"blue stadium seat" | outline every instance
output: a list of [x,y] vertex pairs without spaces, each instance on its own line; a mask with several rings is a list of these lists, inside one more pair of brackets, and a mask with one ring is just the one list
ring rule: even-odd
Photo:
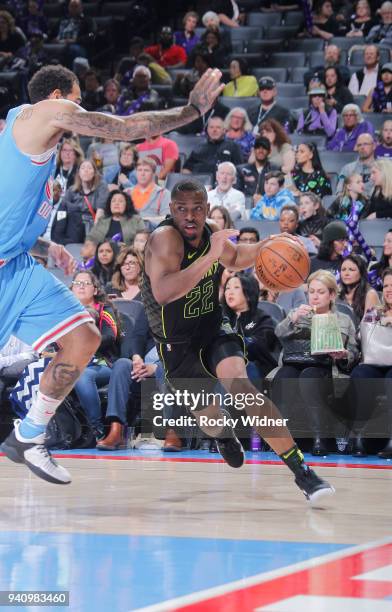
[[247,22],[248,26],[258,27],[262,27],[266,29],[272,26],[276,26],[280,25],[281,21],[281,13],[262,13],[260,12],[256,13],[250,12],[247,16]]
[[284,67],[291,68],[299,66],[305,66],[306,57],[304,52],[297,52],[287,53],[281,52],[283,53],[274,53],[269,59],[269,65],[277,67]]

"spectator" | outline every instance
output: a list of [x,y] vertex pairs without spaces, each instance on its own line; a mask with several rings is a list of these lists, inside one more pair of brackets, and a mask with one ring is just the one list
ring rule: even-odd
[[294,204],[287,204],[283,206],[280,212],[279,220],[280,232],[284,232],[290,234],[297,237],[303,244],[310,255],[313,255],[317,253],[317,248],[311,239],[301,235],[297,232],[299,225],[299,212],[298,207]]
[[118,190],[122,190],[132,188],[136,183],[135,161],[137,156],[134,146],[130,144],[127,144],[122,146],[120,150],[119,161],[118,163],[106,168],[104,175],[105,180],[108,184],[109,191]]
[[353,38],[359,38],[363,39],[367,37],[368,33],[375,24],[375,20],[372,18],[371,9],[368,0],[359,0],[356,4],[354,12],[347,21],[347,30],[346,37]]
[[96,221],[104,215],[104,211],[109,192],[106,184],[101,177],[95,165],[90,160],[85,160],[81,164],[75,178],[74,185],[66,191],[57,213],[56,224],[52,232],[54,241],[64,245],[72,243],[83,243],[87,235]]
[[45,37],[41,32],[37,31],[30,34],[29,39],[26,45],[17,51],[17,58],[22,58],[25,62],[24,70],[27,75],[28,80],[41,68],[50,62],[50,58],[48,53],[44,46]]
[[381,23],[372,27],[366,39],[367,42],[371,42],[377,44],[387,47],[391,49],[392,47],[392,2],[388,1],[382,4],[378,14],[381,18]]
[[317,148],[314,143],[305,143],[298,145],[296,153],[296,165],[292,173],[293,189],[296,195],[306,192],[311,191],[320,196],[321,198],[332,193],[330,181],[325,172],[322,166]]
[[347,233],[347,227],[343,221],[333,221],[327,224],[323,231],[318,253],[317,257],[311,259],[311,273],[320,269],[329,270],[336,275],[339,271],[344,252],[348,244]]
[[121,235],[121,241],[127,245],[132,244],[137,231],[144,229],[145,225],[142,219],[136,212],[131,198],[128,193],[118,190],[111,191],[105,205],[104,214],[94,225],[86,238],[82,254],[87,259],[93,256],[97,244],[101,243],[105,240],[110,239],[119,234]]
[[268,157],[271,151],[271,144],[267,137],[257,136],[253,147],[254,153],[254,162],[239,166],[237,169],[237,188],[244,193],[246,197],[256,195],[256,202],[264,192],[265,174],[274,170],[279,170],[278,166],[270,163]]
[[309,101],[308,109],[301,111],[297,126],[297,132],[302,133],[320,135],[324,135],[330,138],[335,134],[337,123],[337,111],[333,108],[326,105],[326,89],[323,84],[311,83],[308,91]]
[[239,231],[238,239],[238,243],[249,244],[254,244],[258,242],[259,242],[260,238],[259,231],[255,228],[250,226],[248,227],[242,227]]
[[83,6],[81,0],[70,0],[68,4],[68,15],[60,21],[57,33],[54,42],[67,45],[67,54],[68,66],[72,67],[73,60],[77,57],[88,58],[88,48],[94,39],[96,32],[96,23],[92,18],[86,17],[83,13]]
[[15,20],[9,12],[4,10],[0,10],[0,60],[3,71],[5,64],[10,63],[15,54],[23,48],[26,42],[22,34],[15,28]]
[[139,160],[146,156],[155,160],[157,165],[158,180],[164,180],[170,172],[174,172],[179,156],[179,150],[175,141],[165,137],[160,134],[158,134],[147,139],[142,143],[135,146],[138,154]]
[[209,54],[200,47],[197,47],[191,55],[188,63],[193,67],[191,72],[177,74],[175,82],[173,86],[173,93],[178,96],[188,97],[196,83],[207,70],[212,67],[210,54]]
[[363,317],[364,313],[380,304],[377,292],[368,285],[366,260],[361,255],[351,254],[343,258],[340,269],[340,278],[338,298],[343,302],[352,307],[357,321],[357,327]]
[[342,183],[342,191],[331,205],[328,211],[328,217],[343,220],[347,220],[351,214],[353,203],[356,201],[357,211],[360,218],[364,218],[368,216],[370,208],[369,201],[364,193],[365,189],[365,185],[361,174],[354,172],[345,177]]
[[142,277],[143,260],[140,251],[128,246],[122,249],[117,259],[111,281],[105,288],[107,293],[114,296],[129,300],[141,301],[140,285]]
[[326,88],[326,96],[325,101],[328,106],[334,108],[339,115],[346,104],[353,103],[354,99],[352,94],[346,85],[345,85],[340,73],[340,69],[335,66],[327,67],[324,74],[324,84]]
[[384,64],[381,69],[381,78],[374,89],[370,91],[365,102],[364,103],[362,108],[363,112],[392,113],[392,62]]
[[300,220],[297,231],[299,235],[310,238],[318,250],[321,240],[323,228],[329,223],[326,217],[326,212],[322,205],[320,197],[313,192],[309,191],[300,195],[298,205],[298,209],[300,216]]
[[92,69],[88,69],[84,76],[84,85],[82,93],[82,102],[83,108],[88,111],[95,111],[102,107],[105,103],[105,99],[103,91],[103,87],[101,83],[101,79],[96,70]]
[[392,218],[392,160],[380,158],[374,162],[371,172],[371,179],[375,187],[370,199],[370,206],[368,219],[379,218]]
[[153,84],[167,84],[171,85],[171,78],[169,73],[150,55],[144,52],[144,39],[135,35],[131,40],[129,46],[129,56],[125,57],[120,61],[115,77],[123,86],[128,86],[130,80],[136,65],[143,65],[149,68],[151,72]]
[[268,120],[274,120],[283,126],[287,131],[291,131],[293,127],[293,118],[291,115],[289,110],[276,103],[277,89],[275,80],[272,77],[267,76],[259,78],[259,92],[260,104],[256,104],[250,108],[248,112],[250,120],[254,127],[255,133],[260,132],[261,124]]
[[3,394],[9,382],[10,383],[15,384],[28,364],[36,361],[37,357],[32,347],[12,335],[4,346],[0,350],[0,402],[3,398]]
[[225,65],[227,57],[227,53],[221,37],[220,31],[207,29],[203,34],[199,45],[194,50],[194,54],[196,51],[200,51],[210,56],[210,62],[213,67],[222,67]]
[[244,58],[233,58],[230,63],[229,68],[230,76],[230,80],[223,90],[223,96],[234,97],[245,97],[258,96],[259,88],[256,78],[252,75],[249,74],[249,69],[248,64]]
[[232,49],[231,40],[231,36],[229,31],[225,29],[220,29],[220,21],[218,16],[216,12],[212,11],[209,11],[204,14],[202,18],[202,22],[207,31],[215,31],[219,32],[221,43],[221,45],[227,54],[231,53]]
[[114,114],[118,101],[121,94],[121,88],[120,84],[117,80],[113,78],[114,79],[108,79],[104,84],[103,90],[104,102],[105,108],[111,109]]
[[99,138],[95,138],[92,143],[88,147],[86,156],[88,160],[92,160],[95,165],[100,172],[106,172],[107,168],[117,164],[119,159],[119,148],[120,144],[111,140]]
[[[322,438],[326,436],[325,431],[331,418],[331,409],[328,403],[328,397],[334,396],[332,377],[332,368],[334,364],[342,371],[347,372],[352,368],[358,357],[358,350],[354,326],[349,316],[334,310],[338,288],[333,273],[320,269],[308,278],[308,294],[309,302],[290,312],[286,318],[276,326],[275,332],[283,347],[283,367],[279,369],[274,379],[273,397],[277,406],[281,408],[283,401],[282,389],[286,387],[292,401],[293,394],[298,394],[306,411],[307,418],[313,434],[312,454],[317,456],[328,454]],[[314,312],[321,314],[333,313],[336,315],[344,346],[343,351],[322,355],[312,355],[310,346],[312,321]],[[289,385],[287,379],[298,379],[298,386]]]
[[111,370],[111,365],[118,355],[119,351],[118,342],[118,335],[119,327],[116,314],[101,287],[97,278],[89,270],[76,273],[72,282],[72,291],[84,306],[89,309],[94,318],[102,337],[100,346],[97,351],[95,356],[76,383],[74,388],[83,409],[93,429],[97,442],[104,437],[104,428],[103,424],[100,398],[98,392],[98,387],[107,384],[110,378]]
[[342,109],[343,126],[339,129],[337,131],[335,135],[327,144],[326,149],[336,151],[354,151],[358,136],[361,134],[366,133],[374,136],[374,126],[368,121],[363,119],[360,109],[356,104],[348,104]]
[[383,125],[380,136],[380,142],[377,146],[375,152],[375,157],[378,158],[382,157],[392,159],[392,120],[386,120]]
[[56,223],[57,217],[57,213],[61,203],[63,194],[62,187],[59,181],[54,180],[52,190],[52,208],[48,225],[42,237],[47,240],[52,240],[52,237]]
[[270,163],[279,167],[284,174],[290,174],[294,167],[295,163],[295,153],[290,140],[282,126],[274,119],[267,119],[260,124],[259,129],[260,136],[268,139],[271,145],[271,151],[268,157]]
[[236,0],[214,0],[213,5],[213,9],[218,15],[220,23],[227,28],[238,28],[242,19],[240,12],[240,8]]
[[188,11],[185,15],[182,22],[183,22],[184,29],[181,31],[176,31],[174,34],[174,41],[177,46],[183,47],[188,57],[192,51],[196,44],[198,44],[201,38],[196,34],[195,29],[197,25],[199,18],[198,14],[193,11]]
[[21,19],[20,24],[23,31],[27,38],[29,38],[33,35],[39,33],[43,35],[47,35],[48,30],[48,26],[46,18],[42,12],[42,4],[36,0],[28,0],[27,5],[27,12],[25,16]]
[[234,228],[234,224],[232,220],[229,212],[225,206],[218,205],[213,207],[210,211],[208,218],[212,220],[217,225],[219,230],[225,229],[229,229]]
[[255,138],[252,132],[252,125],[249,120],[246,110],[241,107],[234,107],[229,113],[224,121],[224,125],[226,132],[226,138],[233,141],[240,147],[243,159],[248,160],[251,151],[255,140]]
[[146,47],[144,51],[158,62],[163,67],[180,68],[186,65],[187,55],[183,47],[176,44],[174,44],[174,38],[172,28],[165,26],[161,28],[158,39],[158,44]]
[[364,67],[356,71],[351,77],[349,84],[349,89],[353,95],[363,95],[367,96],[375,87],[380,78],[379,65],[379,50],[377,46],[373,45],[367,45],[364,50]]
[[137,183],[130,191],[131,196],[136,210],[144,219],[159,217],[164,217],[169,214],[170,192],[166,189],[156,184],[156,176],[157,166],[155,160],[145,157],[137,162],[136,167],[136,173]]
[[311,30],[312,35],[327,41],[339,34],[339,25],[336,19],[335,20],[333,5],[331,0],[323,0],[316,6],[316,10],[313,16],[313,26]]
[[111,280],[115,265],[116,259],[120,251],[118,242],[110,240],[104,240],[98,243],[95,249],[94,258],[94,263],[91,269],[91,271],[98,279],[103,288]]
[[207,128],[207,142],[198,146],[197,148],[193,150],[188,158],[185,162],[182,172],[187,174],[196,173],[210,173],[214,175],[218,164],[224,161],[231,161],[235,166],[242,163],[242,156],[240,147],[235,143],[225,138],[225,131],[223,119],[214,115],[208,119]]
[[224,286],[224,291],[222,303],[224,314],[228,319],[234,331],[241,336],[245,345],[247,361],[247,374],[251,380],[258,381],[263,378],[277,365],[272,353],[276,343],[276,338],[274,332],[274,324],[270,316],[258,308],[259,286],[254,276],[243,272],[236,272],[233,277],[228,278]]
[[355,161],[344,165],[341,169],[337,186],[336,191],[338,193],[342,192],[344,180],[348,177],[358,173],[362,178],[364,185],[364,192],[369,198],[373,190],[374,186],[370,178],[371,169],[375,160],[375,153],[376,145],[372,134],[363,133],[358,136],[354,150],[358,152],[358,159]]
[[392,228],[386,232],[384,238],[383,247],[383,251],[379,261],[371,262],[369,266],[369,275],[374,277],[374,282],[372,282],[372,286],[378,287],[381,285],[381,281],[384,271],[388,268],[392,268]]
[[138,112],[158,109],[160,106],[160,99],[159,95],[151,86],[151,71],[146,66],[137,66],[134,70],[132,80],[128,88],[123,91],[117,101],[115,112],[121,116],[128,116]]
[[58,148],[56,159],[56,166],[54,174],[54,180],[58,181],[61,187],[61,195],[65,194],[66,190],[72,187],[79,167],[84,158],[84,154],[78,142],[72,138],[64,138]]
[[347,66],[341,65],[341,50],[337,45],[329,44],[324,48],[324,65],[313,67],[304,74],[304,83],[307,88],[312,80],[323,82],[325,71],[329,66],[338,67],[344,84],[348,83],[350,79],[350,71]]
[[[360,436],[361,424],[366,423],[371,415],[371,408],[375,402],[375,396],[384,391],[387,397],[388,417],[386,435],[390,438],[386,446],[378,454],[381,458],[390,459],[392,455],[392,439],[390,409],[392,402],[392,367],[383,361],[381,343],[372,338],[372,349],[379,350],[380,358],[378,365],[371,363],[365,363],[366,357],[366,350],[362,349],[363,362],[356,366],[351,373],[350,403],[353,412],[356,416],[356,433],[358,440],[355,450],[355,454],[361,456],[366,454]],[[363,322],[370,323],[388,331],[384,326],[390,327],[392,320],[392,269],[387,268],[383,275],[383,306],[378,308],[373,308],[366,312]],[[384,381],[384,385],[380,384],[380,379]],[[372,381],[377,378],[377,382]]]
[[250,214],[250,219],[257,220],[268,220],[275,221],[279,220],[282,208],[287,204],[295,203],[294,197],[292,193],[289,189],[284,188],[285,179],[284,174],[279,171],[268,172],[265,176],[264,189],[264,194],[256,203]]
[[208,201],[211,207],[218,205],[224,206],[228,211],[231,217],[235,221],[245,217],[245,198],[244,194],[233,187],[236,181],[236,168],[234,164],[230,162],[222,162],[217,166],[216,178],[217,184],[216,188],[208,192]]
[[143,230],[138,230],[135,235],[135,236],[132,247],[141,254],[145,253],[144,252],[144,249],[147,242],[151,233],[150,230],[145,229]]

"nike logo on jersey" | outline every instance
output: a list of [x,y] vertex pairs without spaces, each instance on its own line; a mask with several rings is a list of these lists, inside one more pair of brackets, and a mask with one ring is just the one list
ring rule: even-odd
[[193,253],[188,253],[187,257],[188,259],[192,259],[197,253],[197,251]]

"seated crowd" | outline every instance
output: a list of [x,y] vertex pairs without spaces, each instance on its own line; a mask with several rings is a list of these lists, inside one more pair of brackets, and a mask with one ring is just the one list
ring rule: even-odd
[[[372,416],[375,395],[385,396],[392,407],[392,359],[380,349],[380,363],[369,357],[364,325],[373,324],[386,345],[392,322],[392,219],[392,171],[392,2],[316,2],[312,15],[301,13],[302,2],[270,4],[262,1],[259,12],[243,12],[234,0],[230,3],[216,2],[201,16],[192,10],[185,14],[178,29],[165,23],[151,42],[138,36],[126,41],[129,53],[103,81],[101,71],[91,67],[96,26],[94,17],[84,17],[82,0],[70,0],[66,13],[51,31],[43,6],[31,1],[24,12],[0,11],[3,34],[0,49],[1,73],[19,69],[22,85],[34,71],[47,61],[44,41],[64,45],[64,63],[79,72],[85,108],[124,116],[184,104],[197,79],[211,66],[223,69],[224,94],[206,115],[168,135],[162,134],[135,144],[79,138],[68,133],[59,146],[56,163],[52,214],[45,236],[74,250],[81,264],[69,287],[92,314],[102,334],[102,344],[75,388],[75,394],[94,431],[98,450],[114,450],[125,446],[124,430],[131,417],[126,411],[130,396],[135,407],[140,405],[140,381],[153,376],[161,386],[164,375],[148,327],[139,288],[145,244],[151,231],[170,213],[170,192],[177,181],[189,175],[206,185],[211,219],[221,228],[240,227],[239,242],[255,242],[262,236],[284,231],[300,238],[311,258],[310,275],[303,287],[283,294],[263,288],[253,269],[234,274],[225,270],[221,282],[221,307],[246,344],[249,376],[256,381],[267,377],[274,402],[295,421],[301,406],[309,426],[314,455],[326,454],[332,447],[326,438],[351,439],[348,451],[357,456],[366,454],[366,427]],[[335,313],[344,348],[326,355],[311,355],[311,328],[314,314]],[[27,362],[38,358],[14,337],[0,353],[0,377],[20,375]],[[268,47],[267,26],[251,26],[263,15],[276,15],[276,29],[286,30],[281,48]],[[383,437],[390,440],[378,455],[392,458],[392,416],[389,412]],[[185,442],[173,431],[168,429],[164,449],[180,450]],[[346,424],[342,435],[326,435],[332,421]],[[334,380],[340,378],[347,382],[341,401],[335,389]],[[379,379],[372,397],[363,384],[370,379]],[[302,404],[290,402],[293,384]],[[107,386],[107,401],[103,406],[99,388]],[[258,448],[257,436],[253,431],[252,442]],[[204,442],[204,446],[216,451],[216,446]]]

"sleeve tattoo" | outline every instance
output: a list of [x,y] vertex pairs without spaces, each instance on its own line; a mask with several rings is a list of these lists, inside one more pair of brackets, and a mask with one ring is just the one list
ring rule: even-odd
[[30,254],[34,257],[38,257],[43,259],[47,259],[49,254],[49,247],[51,243],[43,238],[39,237],[36,242],[30,250]]
[[82,134],[100,137],[115,140],[124,140],[129,141],[161,134],[191,122],[199,116],[196,109],[190,105],[162,111],[138,113],[129,117],[118,117],[96,112],[60,112],[55,115],[55,120],[59,122],[64,129]]

